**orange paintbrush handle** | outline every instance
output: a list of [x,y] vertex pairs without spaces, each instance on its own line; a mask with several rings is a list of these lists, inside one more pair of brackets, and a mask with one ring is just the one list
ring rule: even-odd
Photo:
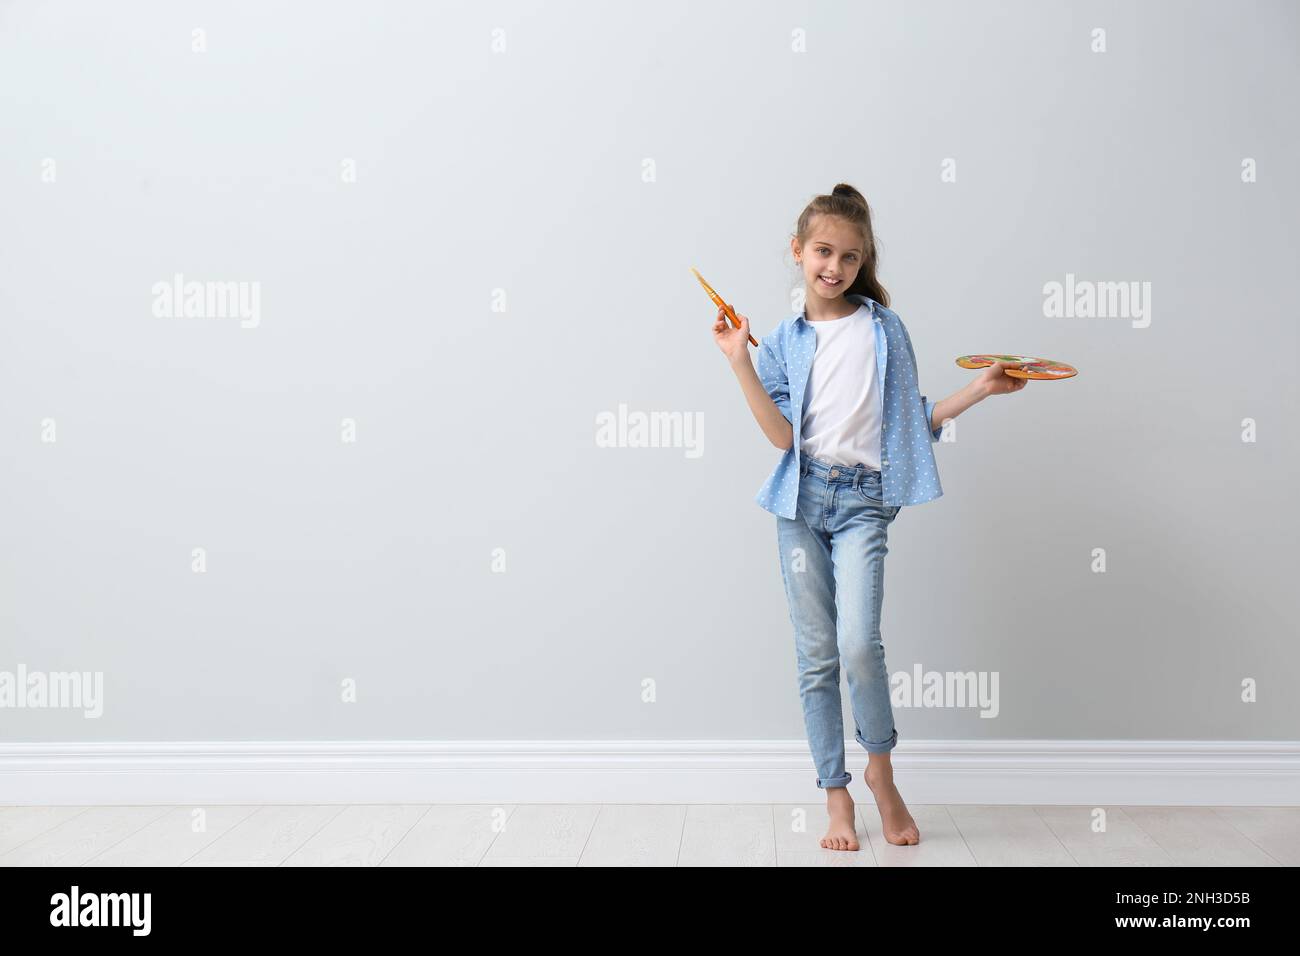
[[[722,299],[702,277],[696,270],[691,269],[711,299],[723,312],[727,317],[733,328],[740,328],[741,324],[733,308]],[[748,340],[751,345],[758,347],[759,343],[750,333]]]
[[[734,328],[740,328],[741,324],[733,308],[720,299],[715,297],[715,302],[723,311]],[[751,334],[748,338],[749,343],[755,347],[759,344]]]

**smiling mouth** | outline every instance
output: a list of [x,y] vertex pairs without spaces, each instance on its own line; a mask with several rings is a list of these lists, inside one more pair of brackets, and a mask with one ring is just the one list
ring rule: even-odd
[[819,276],[819,281],[829,287],[836,287],[843,282],[841,280],[829,281],[825,276]]

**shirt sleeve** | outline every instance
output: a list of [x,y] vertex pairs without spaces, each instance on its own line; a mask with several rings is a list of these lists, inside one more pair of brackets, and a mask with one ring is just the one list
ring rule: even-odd
[[757,374],[766,391],[786,419],[793,425],[793,418],[790,401],[788,376],[785,364],[773,344],[777,331],[761,339],[759,344]]
[[[927,422],[931,422],[931,417],[936,403],[929,400],[923,395],[922,400],[925,410],[925,414]],[[939,441],[942,434],[942,423],[937,427],[931,429],[931,433],[932,441]]]
[[[936,403],[929,400],[923,393],[921,399],[927,424],[930,428],[932,443],[940,440],[942,433],[942,421],[935,426],[932,422],[932,416]],[[899,323],[902,330],[912,364],[914,378],[917,383],[919,392],[919,375],[917,371],[916,360],[913,346],[905,325],[900,318]]]

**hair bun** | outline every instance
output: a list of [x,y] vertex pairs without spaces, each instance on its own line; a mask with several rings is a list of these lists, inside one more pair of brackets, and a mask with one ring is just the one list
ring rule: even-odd
[[841,199],[849,199],[866,207],[867,201],[865,197],[846,182],[837,182],[834,189],[830,191],[832,196],[840,196]]

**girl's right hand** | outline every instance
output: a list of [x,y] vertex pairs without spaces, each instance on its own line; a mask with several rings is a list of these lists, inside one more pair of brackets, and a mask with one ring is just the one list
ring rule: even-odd
[[723,310],[719,308],[713,331],[715,341],[730,363],[734,366],[740,362],[748,360],[749,323],[747,317],[737,312],[737,317],[741,324],[739,328],[732,327]]

